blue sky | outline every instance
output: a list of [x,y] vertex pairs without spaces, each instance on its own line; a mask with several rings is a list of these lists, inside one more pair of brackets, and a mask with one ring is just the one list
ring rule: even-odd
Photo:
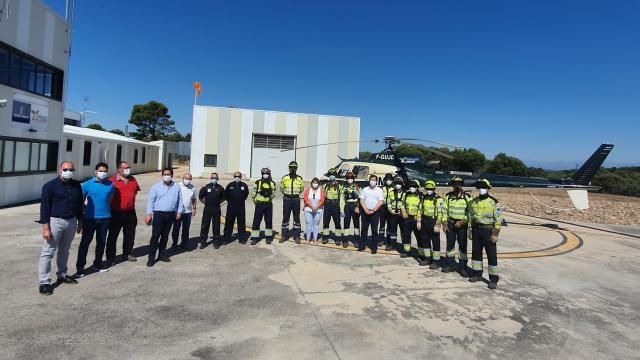
[[[491,157],[501,151],[524,159],[528,164],[555,168],[572,167],[586,159],[601,142],[617,144],[605,165],[640,164],[640,40],[640,1],[421,1],[181,1],[153,0],[119,1],[77,0],[70,67],[68,108],[82,110],[85,96],[89,97],[88,108],[99,113],[88,115],[88,122],[101,122],[106,128],[125,127],[133,104],[156,100],[166,103],[182,134],[190,131],[193,99],[192,82],[201,81],[203,88],[200,104],[327,114],[361,116],[361,139],[370,139],[388,135],[422,137],[477,148]],[[64,13],[64,0],[46,0],[49,5]],[[375,146],[363,145],[362,150],[377,150]]]

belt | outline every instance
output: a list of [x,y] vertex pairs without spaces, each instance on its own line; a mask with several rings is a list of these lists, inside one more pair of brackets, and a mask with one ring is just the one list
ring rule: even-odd
[[301,197],[298,195],[289,195],[285,194],[284,197],[284,198],[289,199],[298,199]]
[[270,200],[254,200],[258,203],[269,204],[273,202]]
[[494,225],[492,224],[475,224],[471,227],[474,227],[484,229],[493,229],[494,227]]
[[154,213],[158,213],[168,215],[176,214],[178,212],[176,211],[162,211],[154,210]]
[[457,219],[449,218],[448,220],[449,222],[453,222],[462,221],[466,219]]
[[66,220],[72,219],[76,217],[77,216],[50,216],[50,218],[56,218]]
[[423,218],[430,220],[437,220],[436,217],[427,215],[423,215],[422,214]]
[[346,203],[354,203],[354,204],[358,202],[358,200],[356,199],[352,199],[354,200],[346,200]]
[[326,202],[338,202],[341,200],[337,199],[325,199]]

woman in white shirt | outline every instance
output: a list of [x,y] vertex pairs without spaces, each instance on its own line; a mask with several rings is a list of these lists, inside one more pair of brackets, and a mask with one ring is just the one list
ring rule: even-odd
[[306,227],[306,236],[307,242],[311,241],[316,242],[318,238],[319,230],[319,225],[322,214],[325,197],[324,190],[319,185],[319,180],[316,176],[311,182],[311,186],[306,189],[303,195],[304,204],[305,204],[304,210]]

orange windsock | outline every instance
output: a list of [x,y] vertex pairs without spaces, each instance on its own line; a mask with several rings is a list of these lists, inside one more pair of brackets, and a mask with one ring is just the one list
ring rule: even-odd
[[194,81],[193,86],[198,96],[199,95],[200,95],[202,91],[201,86],[199,82],[195,82]]

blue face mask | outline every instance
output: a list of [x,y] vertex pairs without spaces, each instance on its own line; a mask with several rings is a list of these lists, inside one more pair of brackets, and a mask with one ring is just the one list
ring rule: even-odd
[[334,175],[330,175],[329,178],[330,181],[334,181],[335,180],[335,176]]
[[216,185],[218,180],[217,178],[211,178],[211,183],[214,185]]

